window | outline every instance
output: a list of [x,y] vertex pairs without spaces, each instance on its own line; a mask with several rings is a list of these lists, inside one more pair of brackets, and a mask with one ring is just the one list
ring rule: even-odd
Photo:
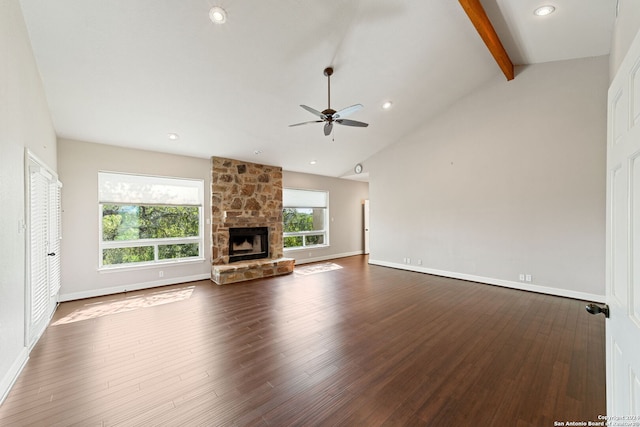
[[283,191],[283,240],[285,249],[303,248],[309,246],[328,245],[328,222],[327,224],[328,210],[327,204],[328,198],[328,192],[324,191],[289,189],[284,188]]
[[98,176],[100,221],[99,220],[100,242],[99,266],[104,269],[122,266],[145,265],[203,259],[203,213],[204,185],[202,180],[197,180],[99,172]]

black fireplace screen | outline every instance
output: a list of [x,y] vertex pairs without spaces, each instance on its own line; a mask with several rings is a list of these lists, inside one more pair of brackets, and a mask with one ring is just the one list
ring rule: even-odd
[[267,258],[269,257],[268,250],[269,246],[268,239],[268,227],[248,227],[244,228],[229,228],[229,262],[234,262],[244,260]]

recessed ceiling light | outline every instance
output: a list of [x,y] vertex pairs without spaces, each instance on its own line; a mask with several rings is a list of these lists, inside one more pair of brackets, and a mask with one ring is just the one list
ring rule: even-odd
[[168,133],[168,139],[174,141],[179,139],[179,135],[176,133]]
[[209,16],[212,22],[216,24],[223,24],[225,23],[227,18],[227,14],[225,10],[220,7],[216,6],[211,8],[209,12]]
[[537,16],[546,16],[554,12],[555,11],[555,7],[551,5],[545,5],[535,9],[534,14]]
[[313,165],[317,164],[317,161],[316,160],[313,160],[309,162],[311,164],[309,165]]
[[386,110],[390,109],[392,107],[393,103],[390,101],[386,101],[382,104],[382,108]]

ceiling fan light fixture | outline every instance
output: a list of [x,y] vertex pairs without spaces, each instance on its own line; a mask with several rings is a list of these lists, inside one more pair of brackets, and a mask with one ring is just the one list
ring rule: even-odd
[[227,19],[227,15],[226,11],[222,8],[218,6],[215,6],[211,8],[209,12],[209,16],[212,22],[216,24],[223,24],[225,23]]
[[534,10],[534,14],[537,16],[545,16],[549,15],[555,11],[555,7],[551,5],[544,5]]

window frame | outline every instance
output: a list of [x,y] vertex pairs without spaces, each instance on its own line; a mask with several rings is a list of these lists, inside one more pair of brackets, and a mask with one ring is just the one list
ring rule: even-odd
[[[190,186],[197,188],[199,195],[198,204],[144,203],[137,201],[128,202],[124,200],[116,201],[102,201],[100,194],[101,186],[99,177],[98,192],[98,271],[106,271],[128,269],[145,268],[162,265],[168,265],[204,261],[204,179],[169,177],[162,176],[99,171],[97,175],[104,174],[130,176],[143,180],[181,183],[190,183]],[[103,240],[103,209],[105,205],[136,206],[151,206],[198,207],[198,235],[187,237],[153,238],[107,241]],[[104,250],[109,249],[137,247],[144,247],[152,246],[154,255],[153,260],[118,264],[103,264],[104,258]],[[193,244],[198,243],[198,255],[182,258],[159,259],[159,246],[181,244]]]
[[[324,248],[330,246],[329,237],[330,233],[329,232],[329,206],[330,194],[328,190],[304,189],[287,187],[283,189],[283,213],[285,209],[323,209],[324,215],[323,222],[324,226],[322,230],[311,230],[291,232],[284,231],[285,226],[283,217],[283,251],[289,251],[304,250],[312,248]],[[294,203],[292,204],[285,202],[285,193],[289,190],[300,192],[307,192],[324,193],[324,206],[294,206],[300,203]],[[302,237],[302,246],[286,247],[284,245],[284,241],[286,237]],[[306,238],[310,236],[322,235],[323,243],[306,245]]]

